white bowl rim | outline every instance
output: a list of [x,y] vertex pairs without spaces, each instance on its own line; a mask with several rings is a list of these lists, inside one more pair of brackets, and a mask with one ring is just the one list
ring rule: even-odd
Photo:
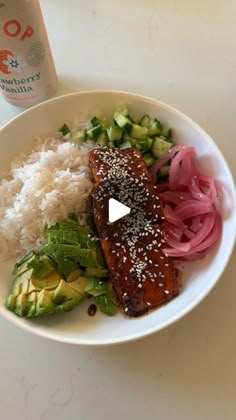
[[[232,254],[236,237],[236,211],[233,217],[233,221],[231,241],[228,254],[223,264],[212,282],[210,283],[208,288],[196,298],[194,302],[188,305],[168,320],[161,323],[158,328],[154,327],[148,329],[144,332],[130,334],[121,338],[116,338],[97,340],[93,342],[89,340],[83,339],[78,340],[75,338],[64,338],[59,335],[52,336],[50,333],[43,332],[36,330],[29,324],[22,324],[21,319],[17,317],[11,318],[9,313],[9,317],[3,312],[0,306],[0,314],[14,325],[19,327],[24,330],[37,336],[57,342],[68,344],[79,345],[100,346],[127,343],[128,342],[143,338],[162,330],[175,323],[189,313],[201,303],[214,287],[220,278],[227,265]],[[196,127],[198,131],[202,132],[215,149],[220,156],[221,159],[224,164],[225,170],[232,186],[234,185],[234,180],[228,165],[221,151],[206,131],[201,128],[202,127],[184,113],[174,107],[154,98],[132,92],[116,90],[85,90],[61,95],[50,99],[25,110],[20,114],[14,117],[0,128],[0,134],[17,121],[29,114],[34,112],[48,104],[60,101],[66,98],[77,96],[100,94],[114,94],[128,96],[148,101],[159,106],[164,109],[168,110],[189,122]],[[233,192],[233,205],[236,209],[236,191],[234,187]]]

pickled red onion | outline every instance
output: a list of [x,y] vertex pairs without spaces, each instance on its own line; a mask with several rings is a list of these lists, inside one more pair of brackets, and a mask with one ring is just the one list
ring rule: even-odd
[[161,167],[166,164],[169,160],[173,159],[174,155],[178,152],[184,149],[187,149],[187,146],[181,145],[177,145],[179,146],[174,146],[173,148],[169,149],[169,151],[157,160],[153,166],[151,168],[149,172],[153,180],[155,181],[156,175]]
[[179,145],[172,148],[155,163],[149,172],[154,180],[155,179],[161,167],[170,161],[169,181],[157,184],[156,189],[162,203],[165,217],[165,221],[163,225],[166,241],[169,247],[162,250],[166,255],[172,257],[179,257],[189,260],[196,260],[205,256],[209,248],[221,237],[222,231],[222,219],[216,208],[217,193],[213,177],[202,175],[197,169],[195,164],[196,156],[196,152],[194,148]]
[[[222,233],[222,220],[219,214],[216,211],[215,216],[215,222],[211,231],[209,235],[203,236],[204,238],[199,244],[192,247],[189,243],[181,243],[181,245],[188,244],[189,246],[189,250],[180,250],[180,246],[180,244],[177,244],[179,248],[177,248],[176,243],[174,248],[167,248],[163,249],[163,251],[166,256],[179,257],[184,257],[193,254],[201,252],[199,251],[204,251],[206,250],[216,242],[220,237]],[[205,254],[201,254],[202,257]]]

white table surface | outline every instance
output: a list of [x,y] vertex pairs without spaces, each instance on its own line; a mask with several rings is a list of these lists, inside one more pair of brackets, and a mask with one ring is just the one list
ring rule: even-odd
[[[117,346],[94,348],[65,345],[43,340],[18,329],[0,318],[0,420],[144,420],[236,420],[236,303],[235,252],[218,284],[206,299],[189,315],[164,331],[139,341]],[[42,7],[59,77],[58,94],[91,89],[114,89],[131,91],[155,97],[182,110],[200,124],[213,138],[224,154],[235,177],[236,140],[236,0],[178,0],[129,0],[116,2],[111,0],[72,0],[66,1],[41,0]],[[1,126],[21,111],[0,100],[0,122]]]

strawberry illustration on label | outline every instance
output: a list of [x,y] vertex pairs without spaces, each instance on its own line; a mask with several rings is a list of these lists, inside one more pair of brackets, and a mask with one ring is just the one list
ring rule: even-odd
[[0,50],[0,71],[1,71],[6,74],[10,74],[11,72],[8,65],[3,62],[8,60],[8,56],[12,56],[13,58],[14,54],[11,51],[7,50]]

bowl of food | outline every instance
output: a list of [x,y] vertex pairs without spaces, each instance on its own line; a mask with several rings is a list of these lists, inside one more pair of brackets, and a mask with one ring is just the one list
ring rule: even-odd
[[1,274],[0,297],[0,314],[15,325],[39,336],[66,343],[93,345],[115,344],[140,338],[163,329],[188,313],[203,300],[217,282],[228,262],[235,240],[236,227],[235,194],[232,176],[224,158],[212,139],[196,123],[179,111],[154,99],[130,93],[111,91],[91,91],[70,94],[47,101],[26,111],[0,129],[0,262]]

